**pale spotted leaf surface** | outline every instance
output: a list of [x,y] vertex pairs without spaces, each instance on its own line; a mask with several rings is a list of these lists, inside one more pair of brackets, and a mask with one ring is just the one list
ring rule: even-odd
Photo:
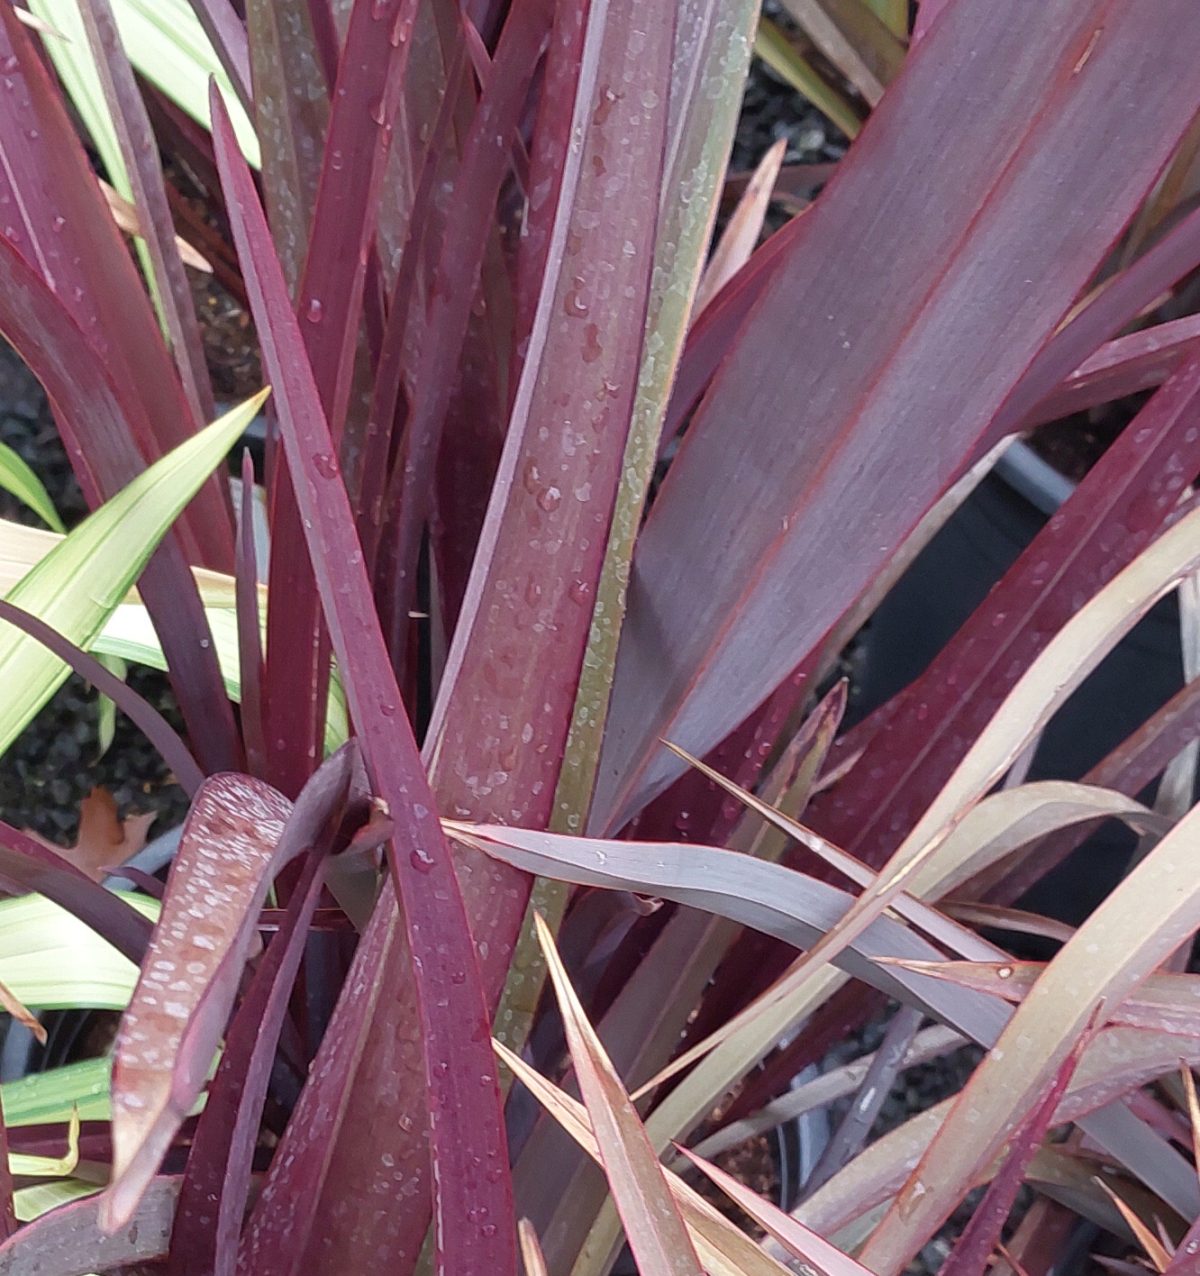
[[163,908],[116,1042],[113,1069],[113,1181],[101,1205],[101,1223],[107,1231],[127,1223],[206,1078],[256,932],[256,918],[272,876],[291,803],[271,787],[248,776],[229,773],[210,777],[196,794],[167,886]]

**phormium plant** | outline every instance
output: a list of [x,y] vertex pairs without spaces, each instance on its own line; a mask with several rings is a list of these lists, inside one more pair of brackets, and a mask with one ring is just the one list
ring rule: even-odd
[[[600,1276],[631,1257],[644,1274],[900,1273],[939,1239],[947,1276],[1057,1270],[1080,1245],[1109,1243],[1116,1270],[1197,1271],[1197,981],[1187,957],[1200,917],[1193,803],[1200,697],[1192,680],[1084,776],[1026,779],[1042,729],[1155,602],[1177,589],[1186,678],[1197,675],[1200,185],[1200,11],[1192,0],[925,0],[915,9],[892,0],[787,0],[763,18],[750,0],[241,0],[0,1],[0,331],[43,385],[90,516],[68,532],[1,523],[0,746],[8,750],[74,668],[137,723],[191,799],[166,883],[134,864],[108,885],[10,823],[0,824],[0,993],[13,1016],[71,1005],[122,1011],[112,1048],[3,1087],[0,1271],[62,1275],[137,1266],[184,1276],[366,1272]],[[879,602],[1018,436],[1091,412],[1113,426],[1065,501],[915,682],[847,727],[844,670]],[[726,171],[752,49],[853,138],[846,157],[814,180],[775,147],[753,176]],[[1129,874],[1077,930],[1015,906],[1101,820],[1123,821],[1140,838]],[[200,263],[248,310],[269,391],[218,413],[188,272]],[[849,1096],[797,1195],[711,1161],[733,1147],[764,1158],[765,1133]],[[969,1043],[985,1048],[966,1086],[871,1137],[899,1071]],[[122,682],[116,659],[166,671],[182,729]],[[54,526],[54,501],[16,452],[2,451],[0,483]],[[262,411],[267,445],[259,466],[236,445]],[[1050,961],[1017,960],[1027,931],[1052,941]],[[942,1231],[972,1188],[987,1186],[966,1221]],[[713,1207],[724,1193],[752,1220],[747,1231]],[[759,245],[773,189],[786,211]]]

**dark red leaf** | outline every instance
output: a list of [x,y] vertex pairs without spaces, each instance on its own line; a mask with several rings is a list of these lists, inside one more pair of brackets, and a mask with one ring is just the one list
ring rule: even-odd
[[[918,46],[820,199],[802,218],[786,264],[775,271],[690,427],[639,539],[596,800],[595,827],[617,827],[681,770],[658,742],[667,737],[701,756],[772,690],[819,642],[967,461],[1152,184],[1200,104],[1200,67],[1184,56],[1185,32],[1200,35],[1200,11],[1186,0],[1135,8],[1057,0],[1039,5],[1019,31],[990,0],[956,0]],[[1137,86],[1139,129],[1128,129],[1128,105],[1111,91],[1113,82]],[[698,509],[705,509],[705,535],[693,534]]]
[[109,698],[144,734],[170,769],[178,783],[190,797],[203,781],[203,773],[179,736],[164,716],[125,682],[110,672],[101,662],[71,642],[37,617],[0,599],[0,617],[31,635],[66,663],[98,691]]
[[[548,269],[492,503],[425,747],[440,809],[543,825],[548,821],[574,703],[641,358],[661,181],[672,39],[666,24],[639,24],[640,0],[620,0],[594,19],[577,98],[560,104],[580,133],[580,147],[569,148]],[[348,1010],[330,1035],[289,1129],[251,1229],[255,1262],[268,1261],[295,1223],[298,1193],[305,1192],[300,1216],[314,1227],[308,1262],[368,1264],[380,1243],[409,1263],[423,1244],[427,1216],[404,1193],[426,1183],[426,1155],[415,1137],[392,1166],[383,1167],[381,1153],[394,1153],[369,1077],[401,1078],[391,1102],[410,1117],[421,1108],[417,1015],[404,979],[409,962],[392,916],[378,909],[363,941],[384,964],[369,977],[398,992],[385,1009]],[[529,891],[526,878],[467,849],[455,861],[479,950],[489,1007],[498,999]],[[334,1146],[310,1115],[340,1102],[346,1097]],[[614,327],[603,323],[605,297],[619,297],[628,321]],[[375,1222],[382,1201],[391,1202],[381,1229]],[[318,1174],[319,1203],[307,1204]],[[309,1155],[328,1159],[310,1173]],[[569,449],[563,448],[564,421],[570,421]],[[622,91],[627,75],[639,91]]]
[[1200,316],[1189,315],[1108,342],[1087,359],[1050,394],[1038,403],[1028,420],[1033,425],[1064,417],[1121,397],[1158,386],[1189,357],[1200,351]]
[[230,0],[191,0],[191,6],[216,52],[240,102],[250,117],[254,118],[254,104],[251,92],[251,71],[246,28]]
[[[90,504],[96,505],[116,491],[143,468],[133,452],[124,404],[102,360],[61,302],[11,244],[0,236],[0,328],[39,379],[54,404],[62,439]],[[194,578],[173,533],[168,533],[144,571],[138,586],[157,628],[192,743],[206,767],[215,768],[237,759],[240,750],[233,719]]]
[[414,600],[417,557],[431,505],[436,462],[444,421],[456,388],[456,374],[468,328],[501,181],[508,170],[512,140],[546,34],[551,11],[550,0],[518,0],[505,23],[492,67],[464,144],[459,180],[448,210],[427,313],[421,315],[420,356],[410,382],[413,400],[406,432],[403,463],[397,467],[390,500],[396,509],[396,523],[390,534],[397,541],[391,553],[395,607],[405,615]]
[[109,1230],[126,1225],[206,1081],[256,934],[257,915],[279,866],[303,847],[284,839],[292,804],[269,786],[248,776],[226,773],[207,779],[192,804],[168,878],[163,907],[114,1045],[112,1081],[113,1176],[101,1212],[102,1224]]
[[[53,287],[104,361],[123,407],[120,441],[124,447],[112,457],[120,476],[117,482],[103,481],[103,495],[108,496],[147,464],[194,433],[199,424],[192,417],[150,303],[58,93],[11,6],[0,6],[0,62],[6,66],[0,98],[0,190],[7,213],[4,234]],[[192,562],[228,572],[233,564],[232,516],[228,495],[214,476],[179,521],[180,535]],[[102,450],[84,420],[77,423],[94,462]]]
[[[382,638],[345,488],[340,481],[333,442],[255,190],[218,97],[213,96],[214,138],[234,234],[276,399],[282,436],[325,614],[369,776],[397,829],[388,850],[391,872],[403,904],[404,924],[412,957],[390,981],[387,968],[369,971],[369,979],[384,981],[394,997],[407,985],[418,1005],[432,1146],[439,1186],[436,1201],[437,1262],[442,1270],[516,1273],[516,1250],[503,1121],[483,991],[463,899]],[[278,1251],[271,1262],[276,1271],[305,1250],[307,1228],[274,1239]],[[390,1150],[405,1142],[398,1122],[387,1121],[382,1142]],[[396,908],[390,899],[376,911],[391,931]],[[368,1000],[351,978],[349,1007]],[[359,1089],[348,1074],[339,1079],[349,1098]],[[373,1231],[360,1239],[378,1254],[379,1236]],[[372,1092],[370,1105],[378,1126],[379,1094]],[[315,1134],[329,1142],[337,1131],[327,1126]],[[359,1146],[376,1171],[379,1159]]]
[[37,892],[64,908],[94,930],[134,964],[140,964],[151,936],[152,923],[118,896],[102,887],[61,856],[41,845],[28,835],[0,821],[0,882],[13,893]]
[[819,799],[811,817],[814,827],[867,862],[880,865],[958,764],[965,748],[1038,653],[1072,614],[1155,537],[1182,491],[1200,467],[1200,433],[1193,424],[1200,399],[1200,359],[1193,359],[1169,380],[1118,439],[921,677],[845,740],[845,750],[866,747],[849,780]]
[[238,1239],[245,1210],[260,1115],[289,998],[304,951],[310,922],[321,895],[330,826],[345,799],[350,772],[349,756],[345,751],[337,753],[316,773],[299,796],[283,837],[298,847],[312,847],[275,936],[261,960],[226,1035],[222,1059],[193,1136],[172,1235],[172,1266],[179,1276],[232,1276],[236,1265]]
[[[174,227],[154,134],[131,67],[119,35],[110,0],[96,0],[80,9],[105,99],[119,142],[143,236],[150,257],[175,363],[195,423],[211,420],[216,414],[192,292],[176,244]],[[228,0],[205,0],[215,6]]]
[[[297,309],[303,320],[303,343],[323,413],[335,442],[331,457],[353,470],[355,459],[342,454],[341,441],[352,376],[368,262],[375,231],[381,181],[407,61],[416,0],[375,0],[353,6],[333,95],[305,265],[297,295]],[[297,793],[316,764],[322,742],[329,653],[290,469],[280,464],[272,478],[272,546],[268,588],[275,602],[268,612],[267,651],[274,653],[266,662],[264,686],[272,780],[286,792]]]
[[322,146],[329,115],[328,90],[313,29],[313,18],[329,12],[325,0],[313,6],[308,0],[248,0],[245,7],[254,95],[254,118],[261,148],[263,193],[277,255],[292,290],[298,287],[307,252],[311,219],[320,174]]

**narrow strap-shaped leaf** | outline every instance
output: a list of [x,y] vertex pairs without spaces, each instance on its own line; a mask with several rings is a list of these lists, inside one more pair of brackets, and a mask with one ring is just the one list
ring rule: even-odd
[[260,781],[229,773],[208,778],[194,799],[171,870],[162,909],[131,1000],[123,1016],[114,1051],[113,1084],[114,1177],[102,1204],[101,1223],[109,1231],[128,1223],[208,1075],[256,933],[257,914],[285,848],[283,838],[292,807],[288,800]]
[[191,0],[192,7],[221,62],[243,108],[249,115],[253,115],[254,106],[251,85],[251,71],[246,29],[230,0]]
[[[1185,1037],[1200,1037],[1200,977],[1188,974],[1158,973],[1151,975],[1133,994],[1105,1010],[1106,1022],[1155,1032],[1173,1033]],[[902,963],[906,969],[917,971],[1017,1003],[1027,998],[1046,968],[1046,963],[1016,962],[985,963],[947,961],[924,964]]]
[[0,1276],[34,1276],[52,1270],[56,1276],[89,1276],[93,1273],[159,1259],[166,1256],[179,1184],[178,1178],[159,1177],[152,1181],[133,1217],[115,1232],[108,1232],[99,1225],[101,1202],[97,1197],[69,1202],[25,1225],[0,1246]]
[[421,315],[420,357],[409,381],[414,401],[406,427],[404,464],[397,466],[391,499],[396,511],[393,547],[395,607],[405,615],[414,601],[418,551],[430,511],[434,469],[446,415],[455,389],[455,373],[465,340],[500,184],[508,169],[511,143],[547,31],[552,8],[548,0],[520,0],[510,11],[466,139],[457,184],[447,215],[427,313]]
[[[693,1242],[711,1276],[780,1276],[785,1269],[718,1212],[675,1173],[667,1171],[666,1180],[684,1218]],[[589,1156],[600,1162],[600,1150],[584,1104],[549,1082],[521,1058],[496,1041],[495,1046],[498,1056],[531,1091],[552,1117]]]
[[[1188,481],[1191,466],[1200,467],[1200,439],[1192,426],[1200,396],[1200,358],[1193,358],[1164,385],[1138,416],[1134,430],[1122,434],[924,673],[873,722],[869,719],[844,739],[845,750],[864,749],[857,781],[820,797],[811,818],[823,833],[876,865],[891,852],[961,759],[963,740],[973,739],[1032,660],[1084,601],[1156,535]],[[1178,457],[1182,469],[1175,471],[1172,458]]]
[[36,617],[5,600],[0,600],[0,619],[9,622],[33,637],[122,710],[145,735],[171,770],[175,779],[190,797],[203,781],[203,773],[174,729],[158,710],[96,659]]
[[235,581],[238,661],[241,692],[240,700],[242,731],[249,768],[253,774],[265,776],[269,754],[266,739],[264,692],[264,663],[255,523],[256,504],[253,461],[248,450],[243,455],[241,477],[241,504]]
[[[340,452],[371,244],[374,238],[384,168],[409,53],[415,0],[377,0],[352,6],[334,91],[304,268],[296,293],[296,309],[303,319],[302,347],[334,442],[329,464],[354,466]],[[316,763],[328,681],[328,648],[294,486],[299,480],[286,465],[278,466],[271,480],[272,534],[269,586],[277,600],[268,613],[267,650],[287,654],[267,660],[264,683],[272,782],[288,793],[297,792]]]
[[1025,1171],[1052,1123],[1056,1112],[1085,1047],[1091,1038],[1091,1032],[1081,1032],[1073,1050],[1062,1062],[1042,1098],[1012,1137],[1003,1164],[974,1211],[937,1276],[974,1276],[975,1272],[986,1271],[993,1250],[1000,1241],[1000,1233],[1024,1181]]
[[703,1173],[771,1235],[785,1245],[788,1251],[819,1276],[869,1276],[868,1269],[818,1234],[796,1220],[715,1165],[685,1148],[680,1148],[685,1158]]
[[1039,1093],[1066,1058],[1099,1003],[1116,1004],[1135,991],[1157,965],[1200,925],[1200,890],[1190,872],[1200,812],[1193,812],[1162,840],[1100,906],[1060,951],[1038,982],[1038,996],[1021,1003],[992,1052],[984,1060],[942,1124],[905,1191],[888,1212],[863,1250],[863,1260],[883,1276],[894,1274],[952,1210],[966,1181],[994,1155],[1008,1130],[1031,1111]]
[[262,147],[262,176],[264,196],[277,254],[291,290],[298,286],[307,252],[309,231],[320,172],[321,148],[329,113],[328,91],[313,31],[313,16],[327,10],[326,5],[311,6],[308,0],[246,0],[246,19],[253,84],[256,126]]
[[[8,241],[0,237],[0,327],[43,384],[53,403],[65,446],[90,504],[97,506],[145,468],[131,453],[126,408],[101,357],[84,335],[66,307]],[[206,767],[237,759],[239,748],[232,713],[221,690],[220,672],[212,646],[205,646],[207,622],[191,573],[173,533],[168,534],[141,577],[141,593],[154,614],[178,699],[194,745]],[[221,420],[244,429],[255,412],[241,418],[238,410]],[[220,457],[214,453],[204,473],[206,479]],[[54,626],[77,642],[79,635],[58,625]],[[251,401],[256,410],[262,399]],[[167,531],[169,519],[158,536]]]
[[566,1030],[568,1046],[606,1173],[640,1271],[647,1276],[700,1276],[700,1263],[640,1120],[594,1030],[590,1026],[558,956],[551,933],[539,915],[538,929]]
[[[93,462],[113,465],[112,477],[101,476],[106,497],[147,463],[193,434],[200,421],[193,417],[146,293],[73,128],[63,102],[11,6],[0,8],[0,57],[14,68],[5,74],[8,87],[0,100],[0,147],[5,161],[0,171],[0,189],[12,202],[4,233],[51,284],[105,360],[123,408],[118,437],[124,448]],[[226,490],[210,479],[181,523],[181,534],[193,562],[227,571],[233,563],[232,512]],[[85,438],[92,434],[87,419],[77,423]]]
[[351,759],[344,750],[324,764],[298,797],[290,825],[291,836],[312,848],[291,894],[281,926],[259,964],[227,1034],[221,1060],[193,1137],[172,1235],[172,1262],[181,1276],[233,1276],[262,1105],[294,981],[305,949],[308,927],[322,891],[330,825],[345,799]]
[[1032,426],[1060,418],[1122,397],[1158,386],[1200,348],[1200,316],[1187,315],[1109,341],[1081,364],[1052,392],[1041,401],[1026,420]]
[[[388,858],[402,903],[405,929],[413,960],[404,971],[420,1010],[432,1149],[440,1188],[436,1198],[438,1262],[449,1272],[487,1269],[499,1276],[516,1272],[516,1248],[504,1128],[494,1064],[489,1050],[487,1009],[463,899],[382,637],[347,495],[338,475],[332,441],[287,292],[249,172],[242,161],[220,100],[214,96],[214,137],[235,236],[268,367],[281,387],[278,403],[282,436],[305,526],[306,540],[368,774],[396,827]],[[384,917],[393,918],[394,903],[388,900]]]
[[95,931],[135,965],[139,964],[146,950],[152,930],[151,923],[116,894],[104,888],[66,860],[21,831],[0,821],[0,880],[18,891],[36,892],[64,908]]
[[172,354],[194,421],[211,420],[215,408],[194,301],[177,244],[154,134],[130,64],[120,40],[111,0],[90,0],[80,10],[122,152],[142,235],[150,262],[158,306],[170,340]]

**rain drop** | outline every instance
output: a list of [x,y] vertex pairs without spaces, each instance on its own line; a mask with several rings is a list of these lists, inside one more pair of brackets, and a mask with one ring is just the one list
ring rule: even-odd
[[338,465],[336,459],[328,453],[318,453],[313,456],[313,463],[316,470],[324,479],[335,479],[338,475]]
[[323,314],[323,305],[319,298],[314,297],[309,300],[306,308],[305,315],[308,321],[315,324],[321,321]]

